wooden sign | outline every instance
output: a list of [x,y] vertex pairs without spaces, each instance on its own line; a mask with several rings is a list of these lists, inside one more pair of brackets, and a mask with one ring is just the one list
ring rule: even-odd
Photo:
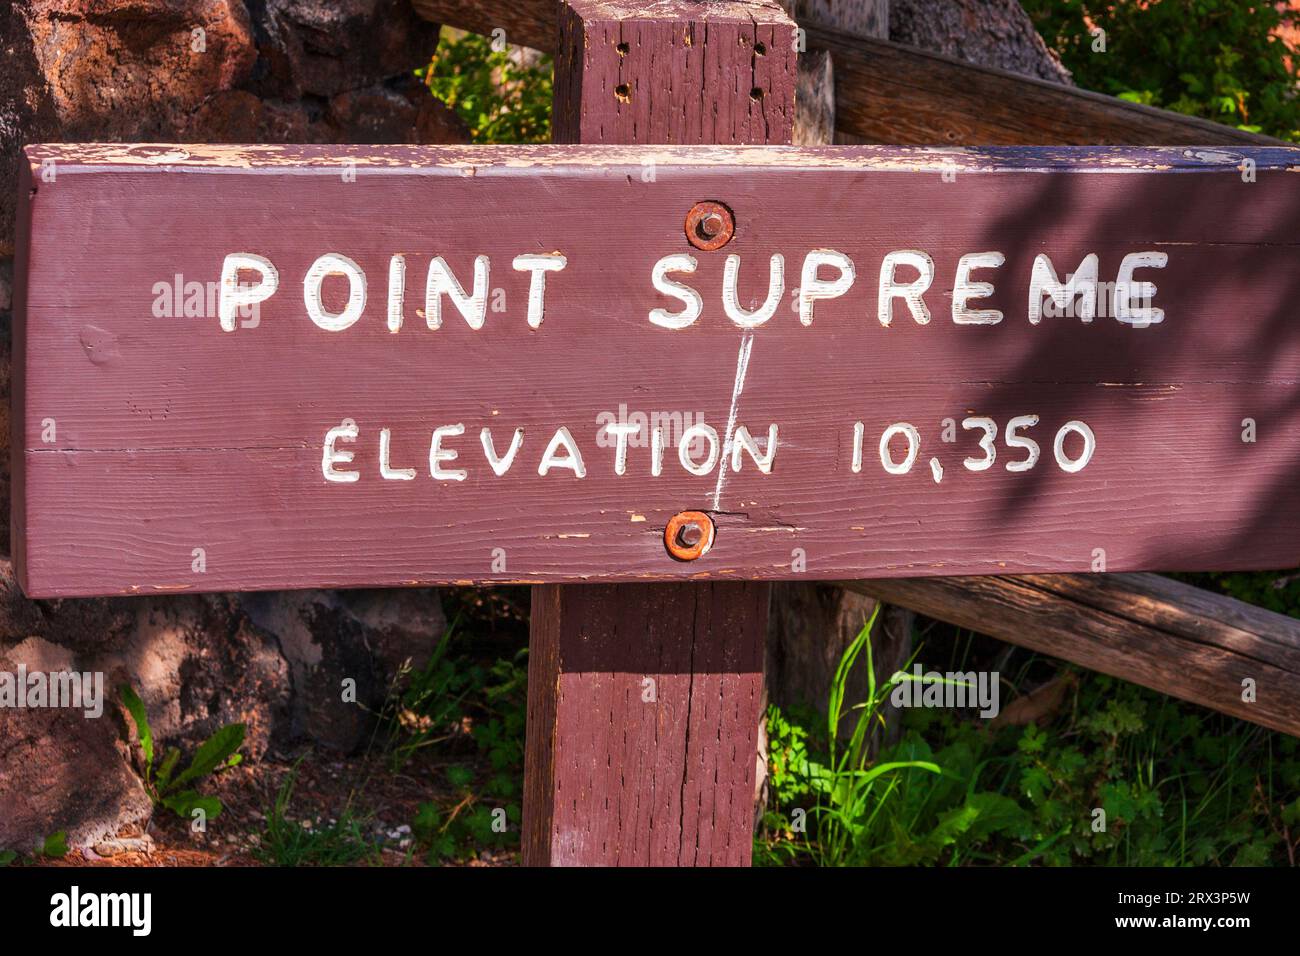
[[19,235],[14,366],[14,553],[29,596],[504,581],[836,578],[1099,570],[1256,568],[1300,565],[1300,248],[1300,150],[588,148],[66,146],[29,147]]

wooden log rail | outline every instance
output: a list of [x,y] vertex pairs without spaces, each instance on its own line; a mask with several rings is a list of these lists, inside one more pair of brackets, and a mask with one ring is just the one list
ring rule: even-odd
[[1048,655],[1056,657],[1292,735],[1300,735],[1300,621],[1153,573],[1082,575],[1074,574],[880,580],[841,582],[842,587]]
[[[837,140],[842,142],[911,145],[1216,145],[1275,143],[1279,141],[1214,122],[950,58],[883,40],[814,28],[807,31],[809,50],[828,49],[834,61]],[[558,37],[556,0],[412,0],[415,10],[427,20],[486,35],[502,29],[508,42],[554,53]]]

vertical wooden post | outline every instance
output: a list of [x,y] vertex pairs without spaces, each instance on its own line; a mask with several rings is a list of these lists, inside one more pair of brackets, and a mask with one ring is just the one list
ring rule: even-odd
[[[525,865],[747,865],[750,860],[769,585],[749,582],[539,586],[533,588],[523,845]],[[627,0],[568,0],[562,4],[553,123],[555,142],[627,144],[789,144],[792,136],[796,66],[794,25],[774,0],[707,2],[671,0],[647,6]]]

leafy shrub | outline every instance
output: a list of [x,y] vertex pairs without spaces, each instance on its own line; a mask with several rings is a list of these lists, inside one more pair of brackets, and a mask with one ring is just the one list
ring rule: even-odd
[[[754,854],[757,862],[813,861],[873,865],[960,864],[1157,866],[1216,865],[1296,865],[1300,852],[1300,745],[1294,738],[1178,701],[1113,678],[1079,670],[1069,710],[1042,725],[996,727],[963,719],[950,710],[914,709],[906,713],[902,740],[879,755],[877,763],[933,764],[941,773],[898,772],[876,796],[874,814],[858,819],[847,852],[829,852],[821,821],[805,835],[767,824]],[[819,739],[776,713],[769,715],[769,731],[781,744],[784,776],[764,824],[786,821],[816,788]],[[805,756],[789,741],[811,746]]]
[[1046,42],[1056,50],[1080,87],[1229,124],[1243,129],[1300,141],[1300,105],[1296,88],[1300,53],[1275,34],[1279,25],[1294,22],[1295,14],[1279,11],[1275,3],[1232,0],[1023,0],[1022,4]]
[[524,726],[526,711],[526,650],[522,650],[511,660],[498,660],[486,669],[462,660],[452,666],[468,680],[456,702],[463,723],[469,724],[476,758],[487,766],[486,778],[467,763],[453,763],[444,770],[454,795],[448,800],[422,802],[411,827],[418,845],[427,852],[430,863],[468,859],[484,848],[503,850],[517,845],[521,820],[520,785],[524,755]]
[[416,72],[436,97],[448,105],[467,125],[475,143],[516,144],[549,142],[552,92],[552,71],[550,57],[542,57],[536,65],[527,65],[508,49],[494,49],[493,41],[486,37],[444,29],[436,52],[428,66]]

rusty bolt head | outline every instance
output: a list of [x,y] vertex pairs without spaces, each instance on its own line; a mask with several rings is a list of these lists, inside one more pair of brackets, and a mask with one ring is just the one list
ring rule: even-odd
[[726,245],[734,237],[735,225],[734,216],[729,208],[718,202],[709,201],[696,203],[691,209],[686,219],[685,228],[686,235],[692,246],[704,251],[714,251]]
[[674,516],[668,523],[664,535],[666,548],[672,557],[681,561],[689,561],[697,559],[709,551],[714,540],[715,528],[711,518],[703,512],[687,511]]
[[699,230],[702,235],[708,238],[715,238],[723,231],[724,221],[721,215],[715,212],[707,214],[701,221],[699,225]]

